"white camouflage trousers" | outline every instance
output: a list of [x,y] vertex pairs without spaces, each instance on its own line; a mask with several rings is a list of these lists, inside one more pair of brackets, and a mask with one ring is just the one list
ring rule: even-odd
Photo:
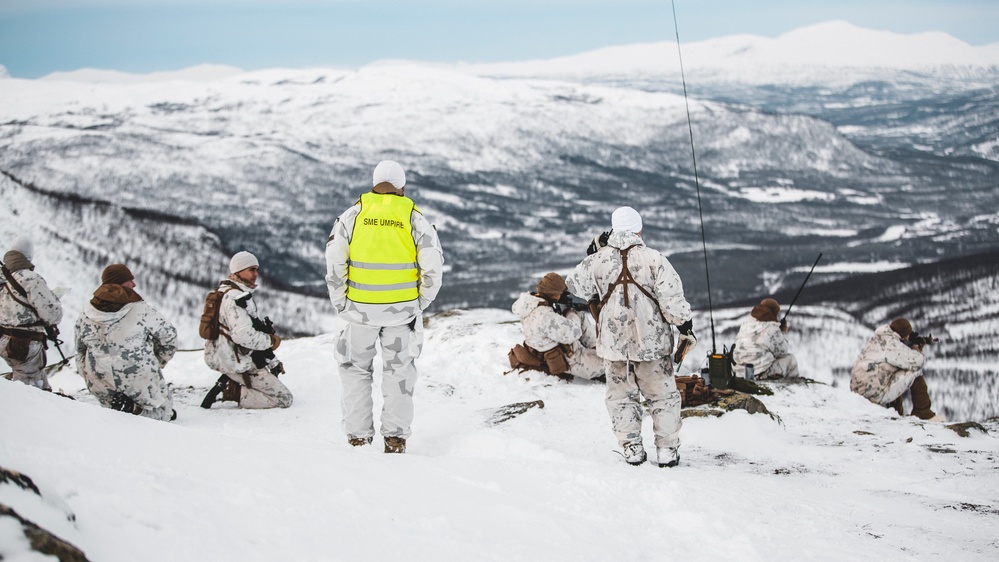
[[372,388],[377,345],[380,344],[382,355],[382,393],[384,401],[380,418],[380,432],[382,436],[408,438],[411,434],[411,424],[414,416],[413,395],[418,375],[415,362],[422,350],[423,329],[421,320],[418,316],[413,329],[407,325],[384,327],[351,323],[343,320],[336,339],[335,356],[338,363],[342,386],[343,428],[349,439],[374,437],[374,432]]
[[800,377],[797,362],[794,355],[789,354],[775,359],[769,368],[763,373],[755,373],[753,378],[763,380],[771,378],[775,379],[780,378],[796,378]]
[[22,361],[9,357],[7,352],[10,336],[3,334],[0,338],[0,354],[12,369],[12,380],[17,381],[45,390],[51,390],[47,376],[44,370],[46,358],[43,342],[38,341],[30,341],[26,359]]
[[681,400],[673,374],[672,359],[668,356],[658,360],[638,362],[628,361],[606,361],[607,377],[606,404],[611,420],[614,433],[622,447],[632,443],[642,443],[642,421],[643,413],[641,396],[645,397],[652,417],[656,449],[679,448],[679,441]]
[[293,402],[293,396],[289,389],[274,375],[264,369],[256,369],[248,373],[250,386],[246,386],[243,375],[226,375],[241,385],[239,407],[246,409],[286,408],[291,406]]
[[595,349],[584,347],[578,342],[572,345],[573,355],[568,358],[569,371],[573,376],[591,380],[604,375],[604,360],[598,356]]

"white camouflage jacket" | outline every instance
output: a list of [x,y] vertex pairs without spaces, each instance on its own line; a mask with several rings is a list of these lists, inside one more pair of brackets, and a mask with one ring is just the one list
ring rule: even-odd
[[150,412],[161,407],[171,398],[161,370],[176,353],[177,332],[173,325],[144,300],[126,304],[116,312],[100,311],[87,302],[75,326],[75,345],[77,370],[85,380],[89,390],[103,405],[108,406],[115,392],[122,392]]
[[[252,298],[253,290],[242,284],[231,280],[223,280],[218,289],[225,291],[219,310],[220,329],[224,333],[215,340],[205,340],[205,362],[210,368],[228,375],[238,375],[252,371],[257,368],[250,357],[249,350],[266,350],[272,346],[270,335],[253,328],[253,318],[262,320],[258,314],[256,305]],[[234,283],[237,288],[231,288],[227,283]]]
[[579,316],[575,311],[571,311],[565,316],[555,311],[545,299],[526,292],[521,294],[517,301],[512,305],[512,312],[522,320],[522,327],[525,337],[524,343],[535,350],[543,352],[554,348],[559,344],[576,344],[582,336],[582,330]]
[[732,358],[736,363],[735,372],[742,378],[746,364],[753,364],[755,374],[761,374],[768,370],[775,360],[789,354],[789,345],[785,334],[781,331],[779,322],[757,320],[756,318],[751,318],[742,324],[736,338],[735,351]]
[[[44,327],[40,325],[34,326],[28,325],[41,321],[49,325],[58,325],[62,318],[63,310],[59,300],[40,275],[29,269],[23,269],[12,272],[13,278],[25,289],[27,296],[23,297],[10,285],[4,276],[0,273],[0,326],[11,328],[17,328],[44,333]],[[23,301],[37,309],[37,314],[24,305],[19,301]]]
[[892,331],[889,325],[883,325],[877,329],[858,357],[852,369],[850,386],[851,390],[866,397],[873,402],[882,403],[899,370],[913,372],[921,368],[925,362],[925,356],[921,352],[909,347],[896,332]]
[[353,323],[381,326],[396,326],[409,323],[432,303],[441,289],[444,263],[443,252],[436,230],[420,212],[414,210],[411,215],[412,234],[416,245],[419,270],[419,298],[413,301],[391,304],[374,304],[356,303],[347,299],[347,278],[350,242],[353,232],[355,220],[360,212],[360,204],[355,204],[339,216],[333,227],[326,246],[327,275],[326,280],[331,301],[341,318]]
[[608,245],[584,259],[566,279],[567,286],[572,293],[587,300],[594,296],[603,297],[607,287],[617,279],[622,267],[620,250],[633,246],[628,254],[629,270],[636,281],[655,297],[665,319],[664,323],[654,302],[633,285],[628,285],[629,307],[625,307],[623,286],[616,287],[598,316],[597,354],[603,359],[617,361],[650,361],[660,359],[671,354],[673,349],[673,335],[670,325],[679,325],[691,319],[690,307],[684,296],[680,278],[665,256],[645,245],[641,237],[632,232],[613,232],[608,239]]

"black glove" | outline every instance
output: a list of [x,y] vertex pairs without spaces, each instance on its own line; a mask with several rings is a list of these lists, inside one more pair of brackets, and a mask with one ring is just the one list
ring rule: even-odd
[[678,329],[681,334],[688,335],[693,335],[692,322],[692,318],[684,323],[678,326]]
[[610,233],[610,231],[604,231],[599,235],[592,240],[586,251],[587,255],[591,255],[607,245]]
[[114,393],[111,402],[111,409],[137,415],[142,412],[142,407],[137,407],[132,399],[123,393]]

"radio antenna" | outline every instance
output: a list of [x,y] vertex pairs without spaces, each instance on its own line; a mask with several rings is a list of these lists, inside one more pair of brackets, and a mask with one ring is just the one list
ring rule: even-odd
[[691,117],[683,67],[675,5],[675,0],[671,0],[679,63],[687,118],[696,193],[697,197],[703,252],[707,289],[712,342],[712,354],[716,354],[716,338],[711,291],[710,277],[707,254],[706,239],[697,168]]

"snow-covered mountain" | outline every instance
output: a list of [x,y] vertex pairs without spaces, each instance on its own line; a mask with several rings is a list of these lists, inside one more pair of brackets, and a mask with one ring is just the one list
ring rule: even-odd
[[679,74],[681,55],[684,69],[693,79],[764,84],[794,84],[819,83],[827,85],[862,80],[870,77],[883,78],[885,73],[912,72],[937,72],[947,69],[957,75],[973,76],[983,71],[999,69],[999,44],[975,47],[941,32],[903,34],[861,28],[844,21],[833,21],[800,28],[773,38],[750,35],[736,35],[678,45],[673,38],[659,42],[607,47],[575,55],[552,59],[476,65],[469,65],[470,69],[485,75],[527,77],[593,78],[650,76],[661,77]]
[[[106,264],[123,260],[139,274],[140,292],[175,321],[190,348],[203,295],[222,276],[228,255],[246,248],[261,257],[264,278],[263,309],[289,334],[321,334],[333,313],[325,297],[323,247],[334,218],[368,188],[371,169],[382,158],[398,159],[408,169],[410,194],[439,230],[446,254],[445,288],[435,308],[504,307],[546,271],[566,271],[578,263],[591,237],[608,228],[611,209],[627,203],[643,212],[647,242],[670,256],[696,306],[708,304],[696,188],[700,188],[714,303],[751,299],[795,286],[798,272],[821,251],[826,257],[811,283],[990,252],[999,247],[999,74],[993,46],[972,48],[938,34],[898,36],[833,23],[792,32],[776,39],[733,37],[684,46],[698,175],[695,185],[685,102],[665,50],[675,52],[675,43],[611,49],[574,58],[578,75],[558,72],[561,60],[517,73],[491,68],[386,62],[355,69],[282,69],[232,74],[232,69],[207,67],[142,77],[80,72],[34,80],[4,79],[0,85],[0,245],[25,232],[35,238],[39,271],[54,284],[68,288],[66,333]],[[855,318],[850,338],[859,338],[879,320]],[[984,308],[966,322],[989,321],[996,313]],[[822,53],[802,58],[807,43]],[[862,45],[864,58],[848,50]]]
[[[541,374],[504,374],[507,349],[523,337],[511,312],[483,309],[430,317],[415,396],[417,412],[406,455],[384,455],[379,438],[371,448],[351,449],[342,433],[339,379],[331,364],[332,341],[325,336],[287,341],[278,351],[288,370],[282,377],[296,398],[289,410],[246,412],[221,404],[205,411],[197,405],[215,377],[196,352],[178,354],[165,368],[176,395],[177,422],[157,422],[100,408],[69,369],[53,377],[53,385],[78,399],[74,401],[0,379],[0,467],[28,475],[38,492],[0,480],[0,502],[81,549],[91,561],[260,560],[533,560],[570,561],[702,559],[775,560],[925,560],[942,556],[969,561],[995,560],[999,548],[990,532],[999,509],[995,472],[999,425],[986,421],[990,435],[972,429],[966,439],[942,424],[900,418],[846,390],[825,385],[773,385],[775,395],[759,397],[778,419],[739,410],[716,418],[686,417],[681,432],[681,465],[672,469],[627,466],[618,454],[604,403],[604,385],[582,382],[567,384]],[[6,560],[32,559],[18,523],[0,514],[0,555]],[[540,399],[544,405],[498,425],[491,421],[499,407]],[[645,419],[646,448],[652,448],[651,420]],[[375,377],[375,408],[380,408],[379,376]]]

